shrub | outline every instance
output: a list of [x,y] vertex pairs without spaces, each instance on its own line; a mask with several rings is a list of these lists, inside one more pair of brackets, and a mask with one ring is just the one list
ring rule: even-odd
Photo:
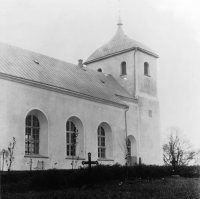
[[51,170],[47,171],[41,172],[36,175],[32,176],[30,180],[30,185],[31,189],[38,191],[52,190],[61,189],[64,187],[65,183],[64,176],[63,178],[62,172],[59,172],[59,170]]
[[[73,187],[82,187],[83,185],[92,184],[92,185],[99,184],[103,184],[108,183],[114,181],[123,181],[126,179],[132,180],[140,178],[143,179],[147,179],[164,178],[174,174],[171,166],[142,165],[140,166],[138,165],[131,167],[116,165],[111,166],[107,165],[99,165],[91,168],[90,174],[87,168],[82,168],[75,170],[55,170],[33,171],[12,171],[2,174],[2,190],[5,192],[26,192],[34,190],[37,191],[41,191],[54,190],[65,189]],[[200,177],[200,166],[176,166],[176,174],[177,174],[183,177]]]
[[30,178],[29,173],[28,171],[11,171],[9,172],[5,172],[0,175],[2,175],[1,179],[1,183],[4,184],[16,183],[20,181],[25,181]]
[[13,183],[2,185],[1,189],[2,193],[20,193],[27,192],[31,191],[30,184],[28,181],[24,182],[22,181],[20,181],[16,183]]

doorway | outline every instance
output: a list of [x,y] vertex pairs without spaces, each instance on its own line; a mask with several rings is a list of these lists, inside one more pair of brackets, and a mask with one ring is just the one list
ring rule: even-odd
[[135,137],[131,135],[129,135],[128,138],[127,145],[128,153],[130,158],[129,159],[128,165],[131,166],[133,166],[137,164],[137,145]]

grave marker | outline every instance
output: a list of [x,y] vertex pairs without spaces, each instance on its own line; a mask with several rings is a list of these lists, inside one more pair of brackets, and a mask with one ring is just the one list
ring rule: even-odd
[[169,162],[173,165],[172,166],[175,174],[175,167],[177,163],[177,160],[176,162],[175,157],[173,157],[172,161]]
[[82,161],[82,163],[83,165],[88,164],[89,172],[91,169],[91,165],[94,164],[98,165],[99,164],[98,161],[91,161],[91,154],[89,151],[88,156],[88,161]]

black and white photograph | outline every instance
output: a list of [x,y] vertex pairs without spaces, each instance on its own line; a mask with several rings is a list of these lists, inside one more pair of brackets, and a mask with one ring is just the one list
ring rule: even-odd
[[157,198],[168,199],[200,199],[200,11],[200,1],[196,0],[42,0],[0,0],[0,199],[18,198],[43,199],[74,198],[87,199],[126,199],[130,198],[145,199]]

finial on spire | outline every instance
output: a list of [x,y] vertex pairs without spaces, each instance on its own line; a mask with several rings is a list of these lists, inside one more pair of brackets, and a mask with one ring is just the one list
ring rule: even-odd
[[119,17],[117,25],[119,25],[117,26],[123,25],[121,20],[120,13],[120,0],[118,0],[119,4]]
[[120,0],[118,0],[119,4],[119,15],[120,13]]
[[119,26],[124,24],[122,23],[120,15],[119,16],[118,22],[117,25]]

